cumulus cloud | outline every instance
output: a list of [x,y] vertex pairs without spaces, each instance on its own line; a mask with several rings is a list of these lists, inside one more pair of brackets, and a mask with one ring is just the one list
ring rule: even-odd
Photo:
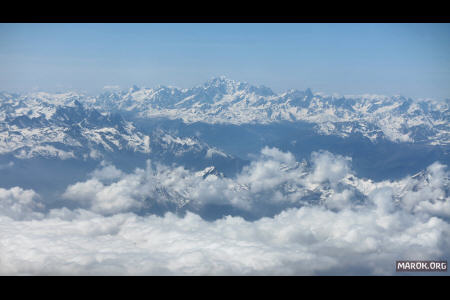
[[318,183],[322,183],[328,181],[334,185],[342,179],[348,174],[350,170],[349,164],[350,158],[344,158],[340,156],[336,156],[326,151],[321,152],[312,152],[312,160],[314,164],[314,172],[311,174],[310,179],[313,182]]
[[64,193],[63,197],[80,202],[83,205],[87,205],[91,210],[108,214],[134,209],[138,209],[143,206],[144,202],[138,200],[141,196],[139,192],[139,186],[135,185],[139,181],[123,180],[107,185],[95,178],[84,182],[77,183],[68,187],[67,191]]
[[[170,275],[236,275],[350,274],[394,274],[396,260],[447,259],[450,252],[450,215],[445,208],[449,205],[449,173],[444,165],[435,163],[418,175],[395,181],[374,182],[357,177],[352,173],[349,159],[326,152],[313,153],[310,162],[297,162],[291,154],[266,147],[259,157],[234,178],[226,178],[209,173],[189,171],[181,167],[171,167],[148,163],[146,167],[127,175],[108,163],[92,173],[91,178],[68,187],[64,196],[80,203],[80,208],[71,210],[67,208],[53,209],[42,213],[37,205],[39,198],[34,192],[17,188],[0,190],[0,274],[75,274],[140,275],[147,274]],[[211,203],[224,203],[242,209],[254,210],[268,201],[301,204],[294,207],[287,206],[279,213],[273,216],[247,220],[239,216],[224,216],[208,222],[194,208]],[[158,201],[182,204],[189,208],[183,216],[169,211],[162,215],[138,214],[142,209]],[[18,203],[20,214],[12,214],[8,207]],[[301,201],[316,196],[318,201]]]
[[107,181],[117,179],[123,177],[123,172],[115,167],[115,166],[108,163],[104,161],[103,160],[100,164],[102,168],[99,169],[95,169],[91,174],[92,178],[96,178],[102,181]]
[[354,197],[354,191],[350,190],[344,190],[340,192],[336,192],[332,194],[331,194],[329,198],[327,198],[325,204],[327,208],[339,210],[347,208],[351,206],[351,202]]
[[42,204],[38,202],[39,195],[32,190],[25,190],[19,187],[15,187],[8,189],[0,188],[0,216],[6,216],[11,218],[20,220],[23,219],[38,218],[42,216],[42,214],[36,211],[34,211],[40,208],[44,208]]
[[[145,169],[138,168],[132,174],[126,174],[112,165],[103,163],[101,168],[94,171],[89,180],[70,185],[63,196],[80,204],[82,208],[86,208],[98,213],[109,214],[133,211],[152,211],[155,207],[175,210],[183,208],[199,213],[206,205],[227,205],[252,214],[256,218],[267,216],[267,211],[273,209],[273,215],[283,209],[319,203],[325,204],[327,208],[337,210],[358,205],[362,202],[372,202],[382,209],[392,209],[392,202],[399,202],[407,210],[414,212],[427,212],[444,216],[450,216],[449,201],[446,201],[448,194],[448,172],[442,164],[436,163],[430,166],[420,178],[408,178],[395,182],[388,181],[376,182],[356,177],[351,169],[351,158],[339,156],[326,151],[313,152],[309,162],[297,162],[292,154],[283,152],[278,149],[265,147],[260,155],[233,178],[224,177],[208,168],[203,172],[194,172],[180,167],[171,167],[148,161]],[[274,205],[280,209],[274,210]]]
[[408,189],[405,193],[402,203],[406,209],[418,213],[427,213],[437,215],[444,217],[450,217],[450,209],[449,192],[448,188],[449,184],[449,178],[448,173],[446,170],[446,166],[436,162],[428,167],[426,173],[421,176],[423,178],[415,179],[408,179]]
[[[187,205],[192,209],[200,209],[206,205],[230,205],[243,210],[254,210],[263,204],[272,203],[294,203],[299,201],[304,194],[299,188],[303,181],[302,166],[296,162],[294,156],[290,153],[284,153],[276,149],[264,148],[259,159],[253,162],[234,178],[227,178],[213,173],[203,177],[201,172],[193,172],[180,167],[171,167],[148,161],[145,169],[136,169],[132,174],[126,174],[111,165],[103,164],[101,168],[93,172],[90,179],[84,182],[79,182],[69,186],[62,197],[80,203],[84,207],[99,213],[108,214],[135,210],[150,209],[156,205],[171,205],[179,208]],[[288,194],[285,189],[292,189]]]

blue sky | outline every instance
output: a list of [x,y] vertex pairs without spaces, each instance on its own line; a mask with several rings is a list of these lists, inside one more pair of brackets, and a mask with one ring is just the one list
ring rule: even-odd
[[415,98],[429,97],[437,99],[450,98],[450,24],[0,24],[0,90],[19,92],[34,90],[59,91],[70,89],[92,93],[100,92],[105,85],[118,85],[126,89],[135,83],[139,86],[154,87],[160,84],[187,87],[198,85],[215,76],[224,75],[232,79],[268,86],[279,92],[292,88],[301,89],[309,88],[317,92],[347,94],[374,93],[390,95],[399,94]]

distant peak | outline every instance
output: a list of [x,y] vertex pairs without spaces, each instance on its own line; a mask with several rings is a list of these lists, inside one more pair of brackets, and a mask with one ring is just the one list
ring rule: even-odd
[[213,77],[213,80],[218,80],[225,81],[230,80],[232,79],[228,79],[225,75],[219,75],[221,76]]
[[224,89],[228,92],[236,91],[240,91],[244,90],[248,92],[255,92],[256,94],[265,95],[263,96],[273,95],[274,93],[270,88],[263,86],[253,86],[247,82],[243,82],[234,80],[222,75],[223,76],[214,77],[205,83],[202,87],[208,88],[212,87]]
[[140,90],[140,89],[137,85],[133,85],[130,89],[130,92],[135,92]]
[[206,84],[207,85],[228,84],[239,84],[239,82],[233,80],[226,77],[227,76],[222,75],[220,76],[214,77],[207,81]]
[[70,103],[70,105],[78,107],[82,107],[81,108],[83,107],[82,103],[77,100],[78,99],[73,99]]
[[305,91],[305,95],[309,97],[312,97],[313,95],[312,90],[309,88],[308,87]]

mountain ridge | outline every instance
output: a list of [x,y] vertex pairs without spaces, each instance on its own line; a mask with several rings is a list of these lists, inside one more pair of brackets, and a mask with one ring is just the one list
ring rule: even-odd
[[[28,157],[34,153],[45,153],[66,158],[78,155],[74,151],[81,145],[88,145],[82,156],[100,150],[113,151],[127,149],[136,152],[151,153],[150,143],[154,140],[160,145],[164,144],[177,153],[169,144],[189,137],[169,137],[170,133],[162,134],[136,128],[136,121],[155,118],[179,119],[188,124],[199,122],[210,124],[271,124],[281,122],[305,122],[311,124],[316,134],[341,137],[362,136],[374,144],[383,139],[397,143],[414,143],[447,147],[450,143],[450,100],[443,102],[428,99],[416,100],[398,95],[392,97],[366,94],[349,98],[322,95],[309,89],[302,91],[291,89],[283,93],[275,93],[270,88],[232,80],[221,75],[193,88],[164,87],[146,88],[134,86],[127,90],[110,90],[96,96],[88,96],[75,92],[56,93],[34,92],[22,95],[4,92],[0,93],[0,153],[14,153],[20,157]],[[223,153],[220,149],[202,145],[206,157]],[[41,146],[37,152],[31,148]],[[195,147],[187,144],[183,146]]]
[[225,124],[241,124],[258,123],[263,124],[282,121],[304,121],[316,124],[318,134],[332,134],[345,137],[352,132],[359,132],[373,141],[383,138],[396,142],[418,142],[433,145],[448,145],[450,141],[450,100],[440,101],[429,99],[413,99],[398,95],[390,96],[368,94],[345,96],[323,96],[319,93],[313,93],[309,88],[304,91],[293,89],[278,94],[266,87],[258,87],[221,77],[216,77],[203,84],[189,89],[180,89],[173,87],[141,88],[137,91],[109,91],[91,99],[87,104],[98,109],[125,112],[136,118],[165,117],[171,119],[181,118],[186,123],[199,122]]

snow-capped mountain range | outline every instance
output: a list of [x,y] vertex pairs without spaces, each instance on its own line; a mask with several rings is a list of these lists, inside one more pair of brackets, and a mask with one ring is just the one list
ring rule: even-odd
[[179,118],[188,123],[194,122],[242,124],[251,123],[267,123],[283,121],[304,121],[316,124],[316,129],[319,134],[336,135],[346,137],[354,133],[359,133],[374,141],[381,137],[396,142],[414,142],[435,145],[447,145],[450,141],[450,100],[443,101],[427,100],[415,100],[401,96],[392,96],[368,95],[340,97],[315,94],[309,89],[305,91],[292,90],[279,94],[274,93],[270,88],[254,86],[222,77],[217,77],[202,85],[188,89],[180,89],[173,87],[141,88],[135,87],[122,91],[110,91],[86,100],[89,105],[103,111],[119,111],[128,113],[140,118],[165,117],[174,119]]
[[36,93],[21,96],[13,94],[3,93],[0,96],[0,155],[11,154],[16,158],[23,159],[37,157],[57,158],[64,160],[72,158],[79,159],[101,159],[105,153],[124,152],[140,153],[146,155],[155,155],[159,157],[168,154],[175,157],[180,157],[188,153],[210,158],[214,155],[226,157],[228,156],[219,150],[209,146],[195,138],[181,138],[160,130],[154,130],[147,135],[136,129],[132,122],[124,120],[118,113],[101,112],[82,104],[83,96],[73,93],[58,94]]
[[103,152],[129,151],[146,154],[166,151],[177,157],[187,152],[201,153],[206,158],[216,155],[226,157],[227,153],[201,142],[197,137],[178,137],[161,129],[143,131],[136,128],[136,121],[161,117],[168,119],[180,119],[187,124],[198,122],[210,124],[268,124],[280,122],[306,122],[314,125],[315,132],[320,135],[334,135],[345,138],[354,135],[360,135],[375,143],[381,138],[398,143],[402,142],[446,146],[450,143],[450,101],[415,100],[401,96],[392,97],[372,95],[342,97],[314,94],[309,88],[305,91],[291,90],[278,94],[266,87],[258,87],[228,79],[222,76],[211,80],[202,85],[187,89],[181,89],[173,87],[141,88],[134,86],[127,90],[106,92],[97,96],[89,96],[73,92],[55,94],[39,92],[22,95],[0,92],[0,155],[12,154],[17,158],[30,158],[38,156],[56,157],[61,159],[76,158],[100,158]]

